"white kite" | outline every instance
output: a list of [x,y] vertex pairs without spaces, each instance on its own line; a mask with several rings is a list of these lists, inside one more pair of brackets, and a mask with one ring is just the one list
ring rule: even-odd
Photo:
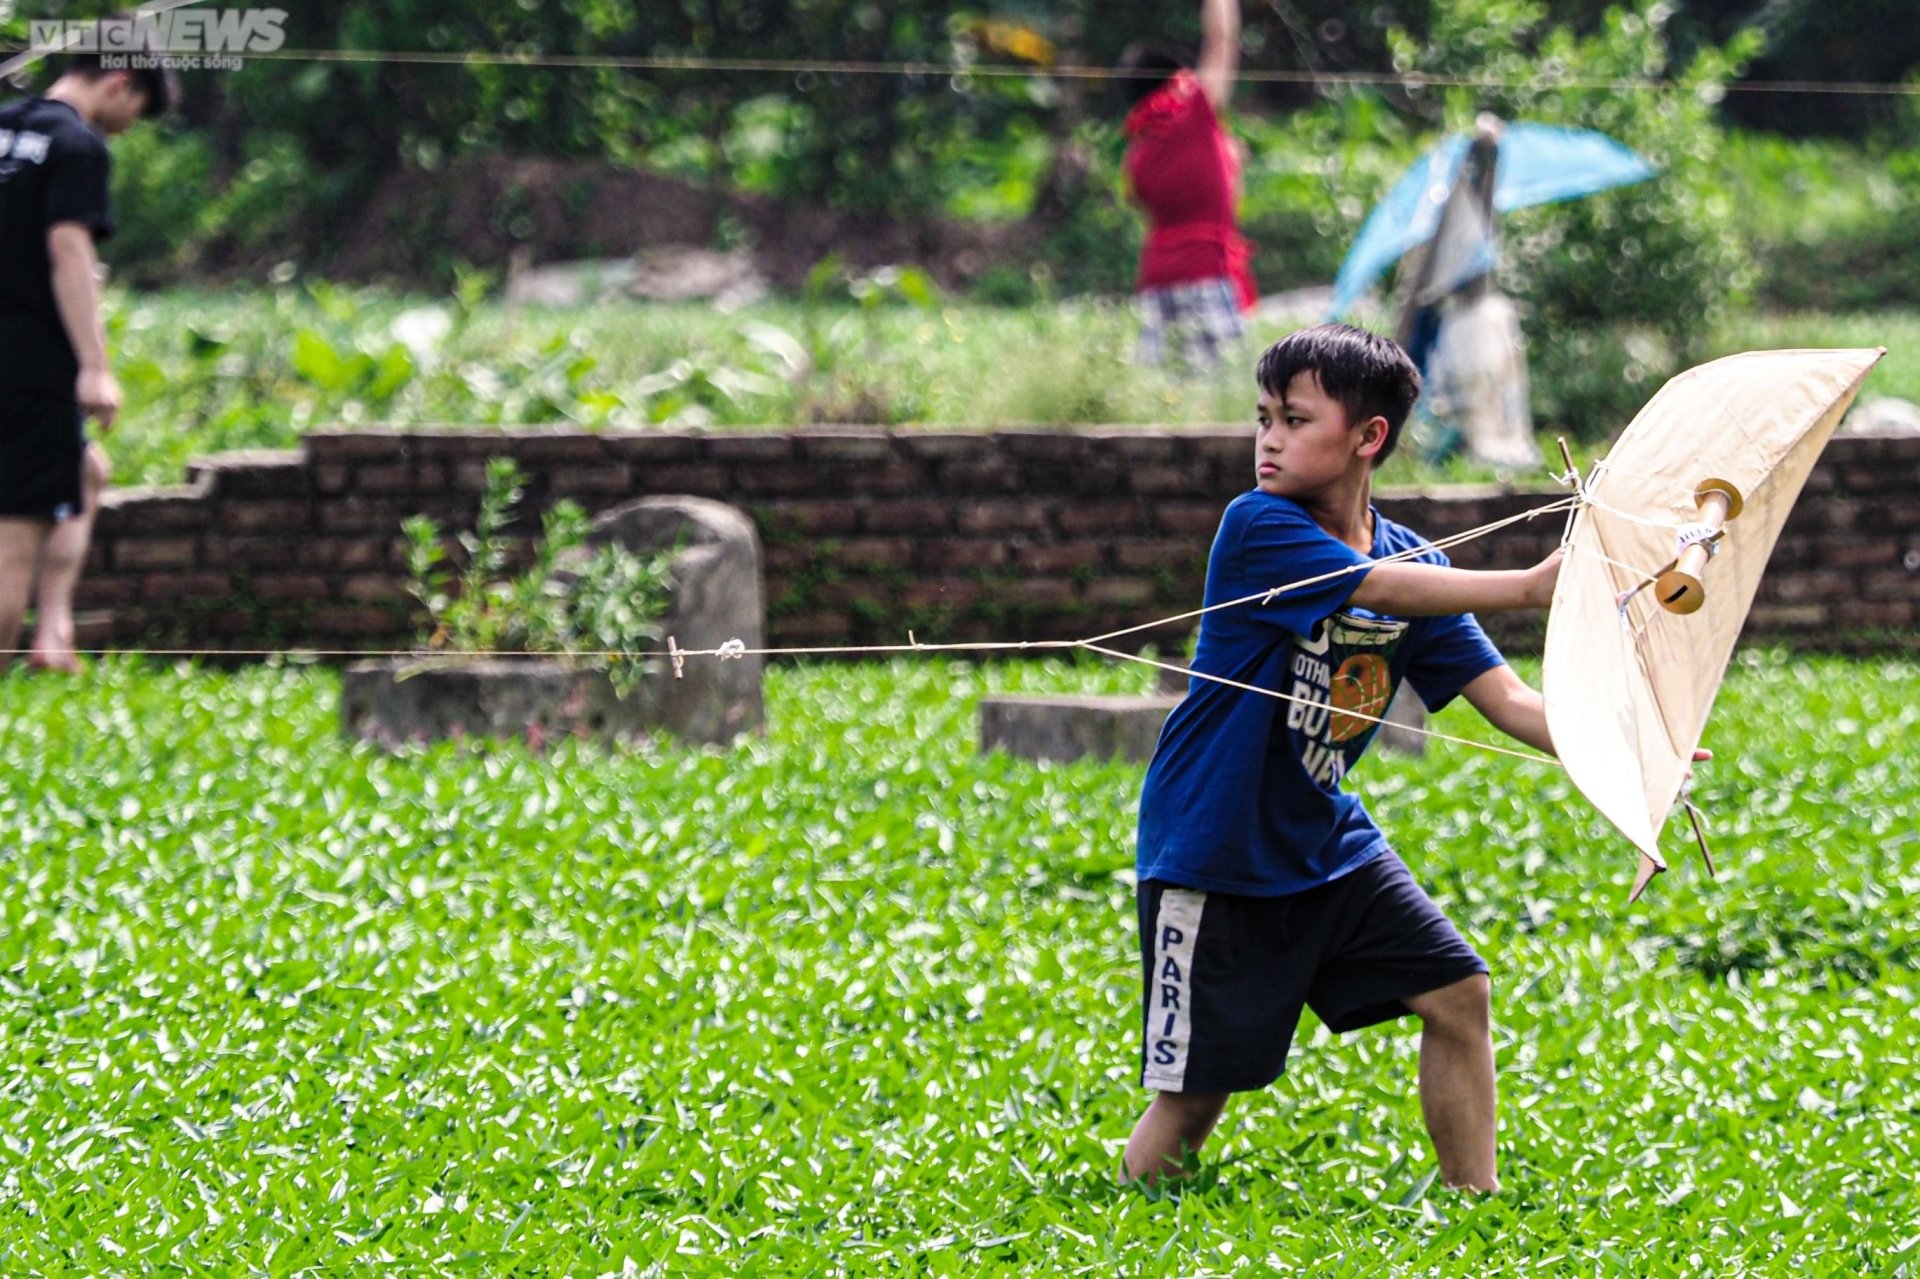
[[1659,832],[1683,788],[1688,768],[1774,544],[1818,456],[1884,349],[1758,351],[1714,361],[1674,377],[1639,413],[1606,457],[1576,482],[1582,495],[1572,520],[1548,623],[1543,680],[1548,722],[1555,748],[1575,785],[1641,852],[1630,901],[1667,865],[1657,849]]

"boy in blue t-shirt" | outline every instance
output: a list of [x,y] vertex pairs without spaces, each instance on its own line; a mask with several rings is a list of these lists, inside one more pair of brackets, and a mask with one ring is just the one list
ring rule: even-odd
[[1164,726],[1142,790],[1138,847],[1138,900],[1144,984],[1143,1084],[1158,1094],[1133,1131],[1125,1153],[1129,1178],[1178,1177],[1186,1155],[1203,1145],[1233,1092],[1262,1089],[1280,1075],[1303,1005],[1340,1033],[1411,1014],[1423,1022],[1420,1079],[1422,1112],[1448,1185],[1495,1190],[1495,1087],[1487,965],[1415,882],[1357,798],[1339,784],[1371,739],[1381,716],[1403,677],[1433,710],[1462,695],[1499,730],[1550,753],[1543,698],[1513,674],[1470,613],[1547,606],[1559,569],[1558,552],[1528,571],[1460,571],[1431,547],[1410,561],[1373,562],[1425,541],[1371,507],[1371,473],[1391,452],[1421,386],[1415,366],[1392,341],[1341,324],[1296,331],[1258,361],[1257,487],[1228,505],[1210,554],[1204,602],[1212,605],[1313,578],[1299,589],[1203,614],[1193,669],[1285,695],[1285,701],[1198,677]]

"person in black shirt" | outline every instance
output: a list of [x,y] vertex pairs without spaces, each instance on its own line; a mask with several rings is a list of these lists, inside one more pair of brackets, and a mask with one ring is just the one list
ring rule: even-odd
[[158,66],[108,70],[99,53],[74,55],[45,94],[0,104],[0,668],[16,653],[30,595],[39,612],[30,662],[38,668],[76,670],[72,603],[106,472],[104,455],[86,443],[83,419],[91,417],[109,431],[120,408],[120,390],[108,366],[95,244],[114,232],[106,139],[167,108],[174,97],[171,74]]

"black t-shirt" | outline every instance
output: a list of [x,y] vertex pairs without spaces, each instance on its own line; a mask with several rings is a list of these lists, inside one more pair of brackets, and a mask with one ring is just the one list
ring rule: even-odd
[[114,229],[109,188],[110,161],[106,144],[69,104],[30,96],[0,105],[0,387],[72,391],[79,365],[59,315],[53,291],[46,235],[52,225],[70,221],[88,227],[97,242],[110,236]]

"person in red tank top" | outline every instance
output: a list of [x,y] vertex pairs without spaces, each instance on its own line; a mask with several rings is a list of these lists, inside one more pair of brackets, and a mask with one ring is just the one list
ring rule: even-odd
[[1141,360],[1154,365],[1165,361],[1169,340],[1177,340],[1182,360],[1190,369],[1206,369],[1219,362],[1245,332],[1245,316],[1257,298],[1250,267],[1251,250],[1238,229],[1239,160],[1221,122],[1237,68],[1240,24],[1239,0],[1202,0],[1202,49],[1196,66],[1189,67],[1177,53],[1156,44],[1136,44],[1125,51],[1120,64],[1122,86],[1133,102],[1124,126],[1128,145],[1124,164],[1133,196],[1150,224],[1142,252],[1137,286],[1142,308]]

